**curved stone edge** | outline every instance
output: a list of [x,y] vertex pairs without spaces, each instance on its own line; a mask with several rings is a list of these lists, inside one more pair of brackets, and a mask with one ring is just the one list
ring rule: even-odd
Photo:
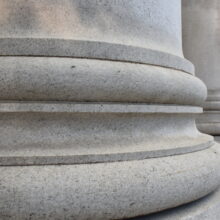
[[212,135],[220,135],[220,122],[217,123],[216,121],[216,123],[212,122],[208,122],[204,123],[198,122],[197,125],[198,128],[201,132],[206,133]]
[[208,96],[207,101],[220,101],[220,90],[208,90]]
[[65,57],[78,58],[95,59],[115,61],[136,63],[160,66],[163,67],[170,68],[183,71],[187,73],[194,74],[194,68],[193,64],[189,61],[183,58],[170,54],[163,52],[150,49],[137,47],[126,45],[118,44],[114,44],[106,42],[85,41],[77,40],[49,39],[36,38],[0,38],[0,56],[34,56],[57,57]]
[[220,218],[220,189],[219,187],[216,191],[208,195],[203,198],[185,205],[180,206],[169,210],[164,211],[159,213],[153,214],[146,216],[129,219],[130,220],[182,220],[202,220],[200,219],[207,220],[219,220]]
[[220,111],[212,110],[214,111],[207,111],[205,110],[203,114],[199,115],[198,120],[199,123],[214,123],[212,124],[219,123],[220,121]]
[[201,144],[183,147],[166,149],[166,150],[145,151],[139,152],[130,152],[120,153],[102,154],[74,155],[52,156],[0,156],[0,166],[17,166],[38,165],[62,165],[81,164],[104,163],[124,161],[145,160],[143,159],[156,158],[165,157],[179,155],[190,153],[207,149],[214,145],[214,141],[208,141]]
[[93,103],[61,102],[4,102],[0,102],[0,112],[4,113],[11,112],[32,112],[53,113],[57,113],[55,112],[64,113],[121,113],[161,113],[170,114],[174,113],[179,114],[186,113],[184,114],[198,113],[202,113],[203,111],[201,107],[193,106],[180,105],[176,105],[144,104],[133,104],[125,103],[127,104],[113,103]]
[[219,111],[220,113],[220,101],[206,101],[203,106],[206,112],[207,111]]
[[81,165],[43,166],[32,166],[0,167],[0,192],[1,196],[0,205],[0,217],[5,216],[19,219],[24,219],[32,215],[33,219],[38,219],[46,216],[49,219],[60,218],[84,220],[85,219],[120,219],[144,215],[181,205],[200,198],[208,194],[214,190],[219,186],[220,180],[219,165],[220,167],[220,154],[219,145],[216,145],[209,149],[188,154],[175,156],[135,161]]
[[[198,117],[197,121],[198,129],[203,132],[206,133],[213,135],[220,135],[220,111],[217,111],[217,109],[213,110],[206,111]],[[219,106],[214,106],[217,107]],[[219,108],[218,110],[220,110]]]
[[203,82],[197,78],[181,71],[149,65],[89,59],[81,59],[53,57],[24,57],[20,56],[10,57],[0,56],[0,99],[10,101],[53,101],[86,102],[148,103],[175,104],[183,105],[202,106],[207,94],[207,90]]
[[[173,136],[165,138],[161,137],[159,144],[152,142],[152,144],[155,148],[149,148],[147,139],[141,145],[137,141],[136,144],[145,146],[140,148],[135,151],[127,146],[128,143],[119,142],[119,146],[124,146],[124,150],[116,151],[103,151],[94,153],[94,151],[73,151],[74,147],[85,147],[85,143],[77,142],[73,141],[75,137],[68,136],[68,140],[72,140],[71,144],[67,145],[60,140],[60,151],[56,150],[55,143],[51,146],[49,141],[41,143],[41,139],[45,138],[39,134],[39,141],[31,139],[30,133],[23,131],[21,121],[18,120],[20,132],[16,133],[10,126],[1,128],[3,133],[5,129],[12,135],[11,137],[22,136],[30,142],[19,142],[18,137],[10,145],[7,140],[2,141],[2,154],[0,157],[0,165],[8,166],[15,165],[40,165],[63,164],[77,164],[96,163],[122,161],[141,160],[148,158],[152,158],[190,153],[208,148],[213,145],[213,138],[207,135],[198,135],[194,127],[194,123],[192,123],[191,134],[187,136],[187,133],[179,134],[173,131],[177,137],[175,141]],[[15,120],[19,119],[19,115],[26,113],[31,114],[33,118],[25,116],[22,120],[30,125],[33,131],[33,136],[38,135],[34,132],[34,128],[39,126],[37,124],[31,125],[30,121],[39,120],[43,120],[41,114],[48,114],[45,117],[46,128],[45,132],[49,131],[53,133],[57,132],[52,126],[59,127],[54,120],[51,128],[50,120],[46,118],[50,115],[62,114],[57,118],[68,117],[67,124],[70,124],[70,121],[75,121],[71,117],[77,114],[85,115],[90,114],[90,117],[96,118],[97,114],[101,117],[113,115],[117,116],[119,114],[124,116],[128,114],[137,115],[143,120],[147,117],[170,117],[169,114],[175,114],[172,119],[173,120],[184,117],[188,117],[193,119],[193,115],[202,112],[201,107],[187,106],[163,105],[137,104],[93,103],[55,103],[33,102],[26,102],[8,103],[0,102],[0,113],[2,113],[4,118],[16,113]],[[27,148],[35,148],[38,146],[45,150],[38,151],[36,154],[27,150]],[[98,147],[99,142],[88,145],[88,147]],[[161,141],[167,146],[160,150]],[[94,132],[92,129],[87,135],[92,137]],[[114,125],[110,130],[123,125],[119,123],[119,125]],[[110,146],[105,141],[101,139],[104,145]],[[169,143],[169,139],[176,142],[176,144]],[[77,129],[71,132],[77,133]],[[61,127],[58,129],[61,134]],[[18,150],[24,153],[17,153]],[[10,123],[6,119],[6,124]],[[54,154],[49,152],[54,150]],[[194,138],[191,137],[193,132]],[[168,119],[165,123],[169,123]],[[99,120],[95,123],[99,124]],[[135,130],[136,128],[128,128]],[[112,131],[108,134],[112,135]],[[79,137],[83,134],[79,133]],[[89,123],[86,118],[86,123]],[[35,118],[38,116],[38,120]],[[66,133],[68,131],[64,129]],[[138,138],[134,136],[132,138]],[[13,145],[17,142],[17,145]]]

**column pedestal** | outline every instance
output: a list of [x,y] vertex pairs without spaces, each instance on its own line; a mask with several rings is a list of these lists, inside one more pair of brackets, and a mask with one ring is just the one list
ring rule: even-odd
[[206,97],[206,86],[194,75],[194,66],[182,55],[181,26],[181,0],[160,0],[148,1],[144,0],[108,1],[105,5],[103,1],[85,0],[45,1],[27,0],[0,0],[2,13],[0,17],[2,25],[0,35],[0,141],[0,218],[15,219],[93,219],[121,219],[150,214],[191,202],[205,196],[218,188],[220,181],[218,169],[220,162],[220,149],[211,136],[200,133],[196,127],[194,118],[203,111],[201,107]]
[[214,192],[203,198],[198,200],[178,207],[164,211],[159,213],[153,214],[146,216],[130,219],[131,220],[183,220],[218,220],[220,215],[220,191],[219,189]]

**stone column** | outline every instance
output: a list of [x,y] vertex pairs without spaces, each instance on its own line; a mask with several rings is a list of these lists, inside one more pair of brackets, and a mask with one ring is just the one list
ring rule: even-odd
[[208,88],[208,97],[206,102],[204,106],[205,111],[203,115],[199,117],[198,124],[199,129],[204,132],[210,134],[215,135],[220,141],[220,1],[218,0],[194,0],[190,1],[186,0],[183,0],[183,40],[184,52],[185,56],[195,64],[196,70],[196,76],[204,81]]
[[0,214],[1,218],[16,219],[122,219],[156,212],[190,202],[208,194],[218,187],[220,180],[218,168],[220,164],[220,149],[211,136],[200,133],[195,126],[195,116],[203,111],[201,107],[206,97],[206,86],[195,77],[193,65],[183,57],[181,35],[181,0],[109,0],[104,1],[88,0],[0,0],[0,117]]

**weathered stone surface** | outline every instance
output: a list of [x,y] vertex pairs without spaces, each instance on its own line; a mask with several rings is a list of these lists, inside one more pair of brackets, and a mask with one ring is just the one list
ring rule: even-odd
[[[0,132],[1,146],[0,153],[3,157],[0,158],[0,165],[47,164],[72,164],[98,162],[120,161],[125,160],[135,160],[187,153],[205,149],[213,145],[213,138],[198,132],[192,119],[192,115],[201,112],[200,108],[185,106],[177,106],[129,104],[86,104],[30,103],[6,103],[0,105],[0,111],[1,119]],[[28,132],[26,131],[28,123]]]
[[0,39],[0,99],[7,100],[46,101],[129,102],[184,104],[194,105],[201,104],[206,95],[205,87],[195,78],[184,73],[187,72],[193,74],[193,65],[183,57],[181,41],[181,21],[179,12],[181,8],[180,0],[172,0],[168,5],[160,0],[146,2],[142,1],[126,0],[104,2],[89,0],[64,0],[61,5],[59,1],[43,0],[37,2],[33,0],[24,1],[18,0],[1,0],[2,16]]
[[220,153],[219,145],[216,145],[209,149],[188,154],[158,158],[110,163],[50,166],[34,166],[0,167],[1,177],[0,195],[1,193],[0,208],[1,216],[6,216],[6,219],[27,219],[31,217],[33,219],[115,219],[132,217],[162,210],[195,200],[205,195],[214,189],[219,185],[220,177],[219,169],[220,163],[219,157]]
[[200,133],[195,126],[195,116],[203,111],[201,107],[206,97],[206,87],[194,74],[193,65],[183,57],[181,34],[181,0],[131,0],[125,1],[59,0],[0,0],[1,11],[0,16],[1,31],[0,36],[0,170],[0,218],[11,219],[119,219],[149,214],[193,201],[207,195],[218,187],[220,180],[218,169],[220,162],[219,146],[213,140],[211,136]]
[[[179,12],[181,8],[180,0],[150,0],[147,2],[142,0],[138,1],[132,0],[107,1],[85,0],[55,0],[27,0],[1,0],[1,29],[0,38],[32,38],[66,39],[101,42],[107,42],[117,44],[127,45],[155,50],[183,57],[182,52],[181,37],[181,21]],[[93,54],[94,50],[89,52]],[[169,2],[172,4],[167,4]]]
[[145,65],[123,62],[106,61],[86,59],[30,57],[0,57],[0,98],[3,100],[46,101],[58,101],[103,102],[131,102],[154,103],[179,104],[188,105],[201,105],[206,96],[206,89],[202,82],[194,77],[181,71],[149,65]]
[[213,193],[201,199],[196,201],[176,208],[161,212],[157,214],[154,214],[143,217],[131,219],[134,220],[185,220],[219,220],[220,214],[220,190],[218,189]]
[[133,63],[149,64],[159,66],[167,67],[179,70],[193,74],[194,70],[194,66],[190,62],[183,58],[178,56],[161,51],[154,50],[150,48],[146,48],[129,45],[124,45],[106,42],[86,41],[75,40],[49,39],[39,38],[35,39],[25,38],[1,38],[0,43],[1,50],[1,55],[10,56],[15,56],[20,55],[27,56],[32,55],[32,56],[55,57],[82,58],[88,59],[109,60],[113,61],[118,60]]

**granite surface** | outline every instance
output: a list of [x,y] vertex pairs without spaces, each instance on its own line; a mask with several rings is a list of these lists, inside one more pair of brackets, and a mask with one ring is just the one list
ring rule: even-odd
[[220,182],[220,149],[211,136],[200,133],[196,128],[195,117],[202,112],[201,108],[207,95],[206,87],[202,81],[195,77],[193,65],[184,58],[182,50],[181,21],[181,0],[115,0],[111,1],[81,0],[0,0],[0,178],[0,219],[21,220],[25,219],[40,220],[72,219],[83,220],[123,219],[157,212],[191,202],[207,195],[216,189]]
[[182,155],[149,159],[109,163],[71,165],[31,166],[0,166],[1,179],[0,180],[0,217],[6,219],[37,219],[35,220],[44,219],[98,219],[120,219],[138,216],[149,213],[156,212],[195,200],[209,193],[218,187],[220,179],[219,167],[220,163],[219,157],[220,153],[220,148],[218,144],[211,148],[204,150]]
[[33,101],[66,101],[89,102],[109,102],[158,103],[188,105],[202,105],[207,95],[206,88],[202,81],[185,72],[172,69],[149,65],[129,63],[125,62],[84,59],[78,59],[54,57],[0,57],[0,100]]
[[201,199],[182,206],[155,214],[149,215],[148,216],[131,219],[129,220],[182,220],[219,220],[220,216],[220,191],[218,188],[216,191]]

